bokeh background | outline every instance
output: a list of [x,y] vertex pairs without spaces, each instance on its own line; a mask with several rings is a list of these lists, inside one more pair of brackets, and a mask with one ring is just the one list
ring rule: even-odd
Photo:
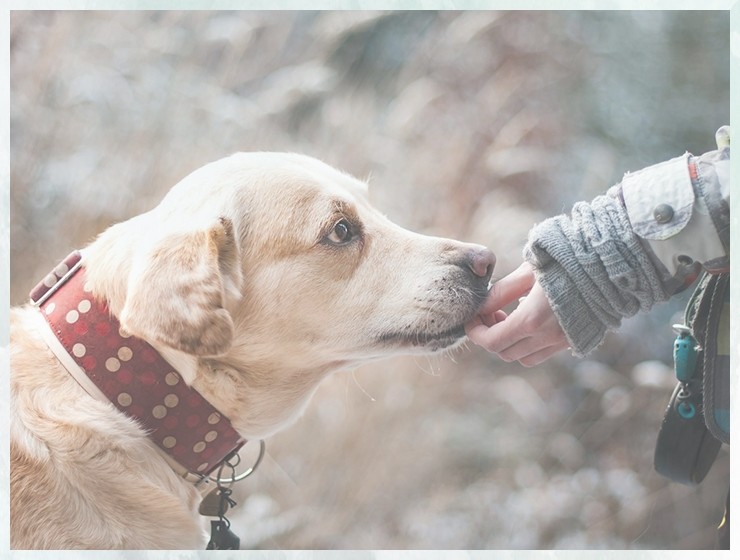
[[[28,289],[70,250],[82,246],[109,225],[151,208],[175,182],[200,165],[236,151],[271,150],[305,152],[360,177],[371,177],[371,199],[393,220],[416,231],[487,244],[498,254],[497,278],[517,267],[527,232],[535,222],[603,192],[625,173],[689,151],[699,154],[714,148],[713,131],[729,121],[729,12],[363,12],[11,12],[11,303],[24,303]],[[231,521],[245,548],[462,549],[711,549],[729,481],[729,453],[724,449],[704,482],[696,489],[670,483],[652,471],[653,444],[674,382],[671,370],[672,324],[687,297],[683,295],[647,315],[631,319],[586,361],[564,354],[531,370],[503,362],[473,346],[445,358],[391,360],[334,376],[323,384],[301,421],[268,441],[268,457],[256,474],[237,489],[241,506]]]

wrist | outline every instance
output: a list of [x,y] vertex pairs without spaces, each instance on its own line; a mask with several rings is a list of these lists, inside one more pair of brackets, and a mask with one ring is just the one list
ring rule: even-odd
[[590,306],[578,289],[577,284],[557,262],[552,261],[549,265],[535,270],[538,283],[541,287],[556,318],[567,340],[573,355],[582,357],[588,354],[601,344],[609,328],[616,328],[620,323],[620,319],[616,317],[608,317],[606,323],[594,313]]

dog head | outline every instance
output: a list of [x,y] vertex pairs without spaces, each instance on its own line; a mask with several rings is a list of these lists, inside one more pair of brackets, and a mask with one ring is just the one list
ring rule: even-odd
[[91,248],[89,276],[97,295],[105,298],[124,329],[154,344],[203,359],[216,360],[252,375],[252,385],[291,384],[309,372],[326,372],[398,353],[434,353],[454,346],[464,339],[464,324],[484,301],[495,258],[485,247],[410,232],[391,222],[368,203],[366,184],[312,158],[291,154],[267,153],[240,153],[203,167],[179,182],[153,211],[108,229]]

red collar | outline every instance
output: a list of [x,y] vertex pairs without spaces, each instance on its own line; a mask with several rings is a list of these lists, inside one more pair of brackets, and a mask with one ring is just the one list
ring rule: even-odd
[[160,448],[191,473],[208,475],[246,442],[236,431],[227,418],[220,413],[195,390],[187,385],[171,365],[149,343],[121,331],[119,321],[113,317],[104,303],[97,302],[86,288],[80,252],[74,251],[30,292],[31,302],[39,308],[66,352],[106,398],[122,412],[137,421]]

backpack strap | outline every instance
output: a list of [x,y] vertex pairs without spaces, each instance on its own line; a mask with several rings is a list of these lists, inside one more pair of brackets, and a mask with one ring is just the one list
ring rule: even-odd
[[723,443],[729,443],[729,274],[710,274],[705,272],[700,279],[687,305],[684,324],[674,326],[678,333],[674,346],[674,366],[678,383],[666,409],[656,443],[654,465],[657,472],[679,483],[695,485],[701,482],[711,467]]
[[701,366],[703,370],[704,416],[707,427],[715,438],[726,444],[730,443],[730,284],[729,273],[707,274],[702,278],[702,294],[694,308],[693,316],[688,318],[697,341],[702,349],[702,356]]

